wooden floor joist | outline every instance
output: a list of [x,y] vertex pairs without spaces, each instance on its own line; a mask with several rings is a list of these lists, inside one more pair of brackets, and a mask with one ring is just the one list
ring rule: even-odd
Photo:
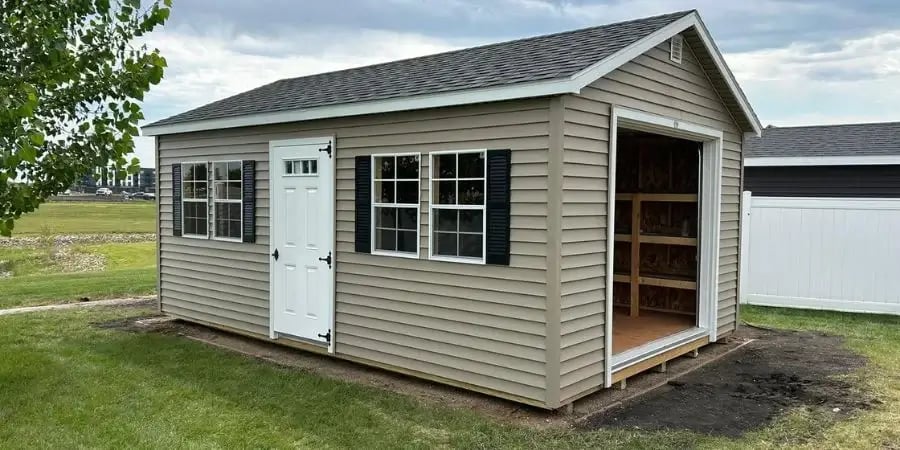
[[706,345],[710,342],[708,337],[704,337],[682,345],[640,362],[622,369],[613,373],[612,378],[612,383],[618,383],[632,376],[653,368],[685,354],[695,354],[699,348]]

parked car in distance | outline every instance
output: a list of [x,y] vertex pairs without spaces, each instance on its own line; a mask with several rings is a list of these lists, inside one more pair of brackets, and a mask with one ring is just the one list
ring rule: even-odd
[[63,196],[70,196],[72,192],[71,191],[69,188],[62,193]]
[[135,192],[137,193],[130,194],[130,198],[133,199],[154,200],[155,198],[155,193]]
[[98,188],[96,192],[97,197],[98,196],[109,196],[113,194],[112,190],[109,188]]

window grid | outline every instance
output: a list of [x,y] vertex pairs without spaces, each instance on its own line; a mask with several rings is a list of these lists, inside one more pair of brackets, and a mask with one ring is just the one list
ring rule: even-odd
[[[209,176],[207,162],[188,162],[182,164],[182,237],[208,238],[208,185]],[[198,170],[202,171],[203,177],[198,177]]]
[[[213,163],[213,238],[220,240],[227,240],[240,241],[243,237],[243,192],[242,161],[221,161]],[[224,178],[220,178],[220,171],[224,168],[223,172]]]
[[[418,258],[419,252],[420,233],[421,171],[421,153],[416,153],[372,154],[372,176],[371,195],[372,201],[371,218],[372,236],[371,246],[373,254],[412,258]],[[401,176],[398,161],[402,158],[415,158],[415,176]],[[401,183],[415,183],[415,200],[401,202],[399,198]],[[408,250],[401,250],[401,236],[408,236],[414,234],[414,241],[412,247]],[[401,216],[414,211],[414,225],[402,227],[401,222]],[[385,176],[381,162],[390,160],[393,176]],[[393,220],[393,226],[387,226],[384,222],[385,217]],[[382,197],[389,190],[390,201]],[[393,234],[393,241],[381,238]],[[385,190],[385,182],[394,187]]]
[[[429,226],[431,230],[430,247],[430,259],[472,263],[484,263],[485,259],[486,202],[487,186],[486,150],[464,150],[461,151],[434,152],[430,154],[430,197]],[[459,156],[473,154],[480,155],[481,177],[460,177]],[[479,203],[460,203],[460,182],[481,182],[481,197]],[[462,215],[467,212],[481,212],[480,231],[462,231]],[[453,177],[442,177],[440,173],[441,168],[435,171],[435,162],[439,157],[453,155]],[[463,247],[463,236],[471,237],[480,236],[480,256],[464,255]],[[440,182],[454,182],[453,203],[440,203]],[[456,211],[455,231],[440,230],[440,216],[448,211]],[[439,244],[439,238],[454,234],[456,242],[454,255],[442,253]]]

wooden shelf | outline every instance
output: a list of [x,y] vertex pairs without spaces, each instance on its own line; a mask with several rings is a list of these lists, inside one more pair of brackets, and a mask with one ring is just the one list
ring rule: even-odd
[[655,193],[641,193],[637,194],[633,193],[617,193],[615,197],[617,201],[633,201],[636,195],[640,201],[645,202],[692,202],[696,203],[698,200],[698,194],[677,194]]
[[[659,235],[640,235],[639,238],[640,243],[672,245],[689,246],[697,246],[697,239],[690,237],[671,236]],[[618,242],[632,242],[632,237],[630,234],[616,233],[614,239]]]
[[[644,276],[638,276],[638,283],[642,285],[664,287],[679,289],[696,290],[697,283],[694,281],[672,278]],[[620,274],[614,274],[613,278],[613,282],[630,283],[632,277],[628,274]]]
[[639,276],[639,284],[644,285],[691,290],[696,290],[697,284],[695,281],[667,278],[643,276]]

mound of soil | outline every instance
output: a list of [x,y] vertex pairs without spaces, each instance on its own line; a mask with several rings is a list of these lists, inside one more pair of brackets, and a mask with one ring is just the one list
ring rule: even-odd
[[789,409],[799,407],[817,408],[841,415],[870,407],[871,399],[853,384],[851,378],[839,376],[852,373],[865,365],[865,358],[845,348],[841,338],[817,333],[763,330],[748,328],[748,336],[757,339],[731,355],[676,380],[671,381],[665,386],[626,403],[621,407],[588,418],[580,424],[584,428],[619,427],[653,430],[669,429],[735,437],[763,426]]

